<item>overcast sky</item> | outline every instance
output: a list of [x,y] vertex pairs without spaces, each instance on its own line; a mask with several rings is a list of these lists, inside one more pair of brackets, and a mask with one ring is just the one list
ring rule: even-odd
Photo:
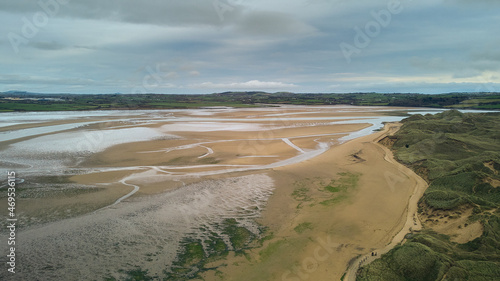
[[383,0],[78,0],[1,0],[0,5],[0,91],[19,90],[47,93],[61,92],[80,93],[206,93],[250,90],[302,92],[404,92],[437,93],[461,91],[500,91],[500,1],[492,0]]

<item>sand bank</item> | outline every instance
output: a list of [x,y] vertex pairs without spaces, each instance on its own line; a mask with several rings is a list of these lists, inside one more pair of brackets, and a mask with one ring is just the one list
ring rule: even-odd
[[[349,266],[349,272],[356,272],[357,267],[348,265],[358,263],[373,251],[386,252],[404,237],[410,227],[418,227],[418,222],[414,222],[413,218],[416,211],[416,203],[427,185],[411,171],[392,160],[392,154],[376,142],[388,132],[395,130],[395,125],[389,125],[384,131],[340,145],[313,159],[300,163],[275,169],[270,174],[276,182],[276,189],[269,202],[261,222],[270,227],[270,231],[274,233],[274,238],[266,242],[263,247],[252,251],[250,262],[241,257],[233,257],[223,262],[228,265],[220,269],[229,280],[339,280]],[[327,186],[340,186],[345,185],[347,189],[329,193]],[[221,280],[218,276],[208,273],[207,280]],[[354,278],[350,273],[347,278]]]
[[[265,242],[263,247],[249,251],[250,262],[242,257],[231,257],[214,265],[228,264],[218,269],[231,280],[292,280],[306,276],[311,280],[339,279],[350,260],[373,249],[383,248],[405,224],[408,202],[413,190],[414,180],[393,163],[384,160],[385,150],[373,141],[386,132],[380,132],[338,145],[342,137],[372,126],[372,122],[346,121],[361,117],[373,120],[383,108],[363,108],[364,112],[355,107],[286,107],[275,109],[233,109],[136,112],[125,123],[123,115],[115,116],[110,123],[105,117],[83,128],[73,128],[69,131],[43,131],[42,135],[32,136],[3,145],[4,152],[21,147],[24,155],[43,162],[25,169],[24,174],[40,177],[60,172],[62,179],[68,182],[60,195],[51,195],[58,187],[43,186],[51,192],[35,189],[35,198],[22,198],[19,202],[20,215],[34,219],[30,226],[18,233],[26,248],[19,253],[26,258],[24,269],[28,277],[83,276],[90,272],[102,276],[111,275],[135,265],[159,275],[173,260],[180,240],[188,234],[204,235],[199,229],[210,229],[222,219],[236,217],[250,229],[256,229],[255,218],[262,225],[268,227],[274,238]],[[87,155],[75,155],[67,151],[53,153],[58,147],[51,147],[51,160],[60,166],[50,166],[45,154],[36,155],[36,140],[96,131],[100,135],[130,127],[132,132],[156,132],[151,135],[135,136],[132,143],[127,141],[127,137],[95,144],[99,148]],[[208,280],[219,280],[212,270],[204,277]],[[197,123],[201,126],[208,124],[217,131],[192,127]],[[189,129],[181,130],[184,117],[191,125]],[[74,195],[72,186],[88,190]],[[104,260],[106,271],[97,268]],[[47,262],[37,262],[42,254]],[[53,244],[54,239],[60,240],[61,244]],[[132,257],[122,261],[123,255]],[[100,241],[94,246],[96,236]]]

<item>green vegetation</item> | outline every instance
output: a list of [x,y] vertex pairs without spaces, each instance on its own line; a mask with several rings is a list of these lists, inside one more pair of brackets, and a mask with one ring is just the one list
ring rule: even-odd
[[257,237],[247,229],[243,227],[239,226],[235,219],[228,219],[224,221],[224,231],[229,237],[233,250],[237,252],[241,252],[250,245],[252,241],[254,241]]
[[273,93],[257,92],[230,92],[201,95],[147,94],[100,94],[96,95],[56,94],[38,94],[22,92],[0,93],[0,111],[51,111],[84,110],[133,109],[181,109],[220,106],[239,107],[250,107],[261,106],[265,104],[323,105],[347,104],[365,106],[401,106],[447,108],[500,109],[500,93],[454,93],[434,95],[414,94],[349,93],[343,94],[325,94],[303,93],[299,94],[284,92]]
[[293,191],[292,196],[295,200],[304,202],[309,201],[312,199],[308,193],[309,189],[305,187],[300,187],[298,188],[297,188]]
[[347,189],[354,188],[356,187],[359,180],[359,174],[345,173],[339,173],[340,178],[337,180],[332,180],[330,184],[331,185],[326,186],[325,189],[331,192],[337,192],[346,191]]
[[198,163],[203,164],[217,164],[221,161],[220,160],[213,157],[205,157],[200,159],[199,158]]
[[[261,246],[264,241],[270,239],[272,234],[261,239],[244,227],[240,226],[238,222],[234,219],[226,219],[220,224],[214,225],[214,229],[220,230],[222,234],[210,233],[209,237],[203,240],[190,238],[185,238],[181,243],[181,249],[175,261],[169,270],[164,270],[165,280],[189,280],[195,278],[200,278],[199,274],[208,270],[217,270],[217,268],[207,268],[207,264],[224,258],[228,255],[230,251],[234,252],[238,255],[246,255],[245,250],[250,249],[257,246]],[[230,243],[223,242],[229,240]],[[261,234],[265,231],[261,230]]]
[[347,194],[348,190],[351,190],[357,187],[357,184],[359,180],[360,174],[344,173],[339,173],[340,179],[332,180],[329,185],[323,187],[323,190],[329,193],[334,193],[330,195],[335,197],[325,200],[319,203],[322,205],[327,206],[333,205],[344,200],[344,199],[348,198]]
[[[201,273],[212,270],[220,277],[222,273],[218,269],[219,266],[224,266],[224,264],[209,267],[208,264],[225,259],[230,252],[234,252],[237,255],[242,255],[248,258],[246,250],[262,245],[266,241],[273,237],[272,232],[261,238],[265,232],[264,228],[259,227],[259,235],[254,234],[244,227],[239,224],[235,219],[227,219],[219,224],[215,224],[210,227],[213,231],[208,231],[204,228],[200,229],[201,233],[208,235],[202,238],[186,237],[181,241],[179,250],[176,258],[171,267],[163,270],[163,276],[149,276],[147,270],[145,271],[138,268],[129,271],[119,270],[120,274],[126,276],[124,280],[130,281],[135,280],[174,280],[179,281],[196,279],[197,280],[202,279]],[[111,276],[104,279],[107,280],[117,280]],[[150,257],[154,254],[147,254],[146,257]]]
[[346,195],[341,195],[334,198],[322,201],[322,202],[319,203],[324,206],[330,206],[343,201],[348,198]]
[[487,209],[491,209],[500,204],[500,190],[488,182],[492,180],[500,180],[497,168],[500,162],[500,118],[498,114],[465,114],[455,111],[451,111],[435,115],[416,116],[406,119],[405,124],[393,139],[393,148],[396,152],[396,156],[400,161],[409,166],[425,179],[429,181],[430,185],[422,200],[431,208],[450,210],[466,204]]
[[277,251],[281,248],[283,248],[289,246],[286,240],[282,239],[284,240],[279,240],[271,243],[264,249],[259,252],[260,257],[262,261],[264,261],[268,259]]
[[124,280],[129,281],[145,281],[154,280],[155,278],[148,275],[148,271],[146,270],[144,271],[140,269],[137,269],[126,272],[128,276],[129,277]]
[[[151,276],[148,274],[148,270],[142,270],[141,268],[137,267],[135,269],[126,271],[125,270],[121,270],[118,272],[126,276],[124,278],[120,278],[119,280],[130,281],[143,281],[158,280],[158,276]],[[117,281],[116,277],[110,276],[109,276],[104,278],[104,281]]]
[[307,230],[312,230],[313,228],[312,223],[306,222],[305,222],[298,225],[294,228],[295,232],[297,232],[299,234]]
[[[318,177],[312,178],[307,178],[294,183],[295,188],[291,195],[298,202],[297,209],[303,208],[305,203],[310,202],[307,206],[312,207],[318,204],[325,206],[330,206],[343,201],[349,197],[348,192],[353,189],[356,188],[361,174],[345,173],[338,173],[335,179],[330,179],[326,180]],[[329,181],[329,183],[324,183]]]
[[356,280],[399,280],[403,281],[410,280],[498,280],[500,273],[498,254],[485,254],[493,249],[493,244],[489,250],[477,251],[471,251],[469,243],[462,245],[450,242],[448,236],[437,234],[431,231],[425,231],[411,238],[404,245],[395,247],[394,249],[369,265],[362,268]]
[[484,228],[482,236],[464,244],[452,242],[448,236],[436,233],[430,229],[426,229],[420,233],[412,234],[405,244],[397,247],[371,264],[362,268],[356,280],[482,280],[500,280],[500,209],[500,188],[491,184],[500,180],[500,114],[465,114],[455,111],[449,111],[434,116],[428,115],[424,116],[418,115],[405,119],[404,124],[395,136],[386,138],[383,143],[391,144],[399,161],[410,167],[429,182],[429,186],[419,204],[419,211],[429,210],[458,210],[458,208],[473,208],[473,214],[468,221],[479,221]]

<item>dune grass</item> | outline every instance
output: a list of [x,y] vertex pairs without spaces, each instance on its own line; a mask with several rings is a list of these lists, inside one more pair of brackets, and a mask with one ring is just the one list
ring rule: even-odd
[[448,236],[439,234],[429,229],[417,234],[412,235],[404,245],[398,246],[374,262],[361,268],[357,280],[361,281],[374,280],[478,280],[500,280],[500,212],[498,208],[500,204],[500,188],[492,186],[486,179],[500,180],[500,114],[463,114],[457,111],[450,111],[435,115],[415,115],[404,120],[404,126],[392,137],[392,147],[398,160],[411,168],[429,182],[429,187],[420,202],[435,210],[454,210],[462,206],[474,207],[472,220],[480,221],[484,229],[482,236],[464,244],[452,243]]

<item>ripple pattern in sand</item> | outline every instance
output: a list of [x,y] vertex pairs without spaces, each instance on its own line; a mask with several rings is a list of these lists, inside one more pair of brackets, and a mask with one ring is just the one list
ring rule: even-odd
[[[222,240],[230,241],[217,227],[227,218],[234,218],[239,224],[258,236],[259,229],[254,219],[260,216],[268,198],[273,192],[273,180],[264,173],[218,180],[203,181],[165,194],[137,199],[127,204],[122,204],[77,218],[59,221],[48,225],[25,230],[18,233],[19,268],[14,280],[59,280],[63,276],[67,280],[101,280],[105,277],[113,276],[119,280],[123,278],[117,270],[133,270],[136,266],[149,271],[150,275],[162,276],[164,270],[169,268],[178,253],[180,242],[187,237],[204,240],[205,232],[198,230],[203,228],[219,235]],[[1,280],[7,277],[4,270],[0,275]],[[0,262],[5,262],[3,257]]]

